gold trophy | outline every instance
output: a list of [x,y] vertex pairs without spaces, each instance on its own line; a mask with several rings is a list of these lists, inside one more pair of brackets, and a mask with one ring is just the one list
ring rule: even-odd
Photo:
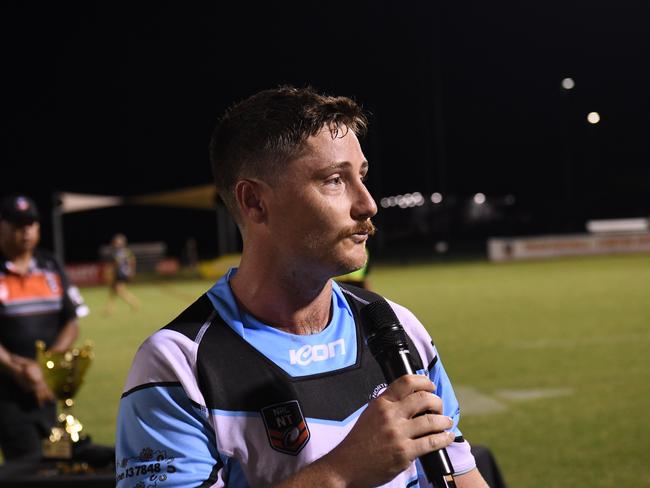
[[82,433],[83,427],[77,418],[72,415],[71,410],[74,404],[73,398],[81,385],[86,372],[93,358],[92,351],[93,344],[87,341],[81,349],[76,348],[63,352],[46,351],[46,347],[44,341],[36,341],[37,354],[36,358],[43,372],[46,382],[59,402],[59,412],[56,425],[52,428],[49,438],[43,441],[43,457],[49,459],[72,459],[74,452],[74,446],[87,437]]

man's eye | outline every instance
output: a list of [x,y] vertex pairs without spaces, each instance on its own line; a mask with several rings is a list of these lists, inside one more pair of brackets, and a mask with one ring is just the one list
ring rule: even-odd
[[339,176],[335,176],[337,177],[328,178],[330,179],[326,180],[326,184],[334,185],[338,185],[342,183],[342,178]]

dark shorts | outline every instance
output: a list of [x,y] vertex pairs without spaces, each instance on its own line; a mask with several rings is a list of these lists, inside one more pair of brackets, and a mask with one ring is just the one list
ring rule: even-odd
[[130,276],[122,272],[118,271],[116,271],[114,275],[112,284],[113,286],[119,283],[126,283],[130,281]]
[[120,282],[124,283],[130,281],[130,279],[128,276],[119,274],[115,278],[115,282]]

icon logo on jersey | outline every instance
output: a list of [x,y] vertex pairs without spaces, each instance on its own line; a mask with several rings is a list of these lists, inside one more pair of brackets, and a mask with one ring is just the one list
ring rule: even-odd
[[307,366],[313,362],[322,361],[335,357],[337,355],[345,355],[346,351],[344,338],[342,338],[327,344],[312,345],[304,345],[300,348],[296,350],[292,348],[289,352],[290,358],[290,362],[292,365],[297,364],[301,366]]
[[292,400],[287,402],[276,404],[266,407],[261,410],[262,415],[271,447],[276,450],[288,454],[297,455],[307,443],[310,438],[310,433],[297,400]]

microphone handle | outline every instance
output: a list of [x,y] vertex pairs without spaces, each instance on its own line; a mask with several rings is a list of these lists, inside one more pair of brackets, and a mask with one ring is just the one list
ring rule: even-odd
[[[419,458],[428,480],[432,484],[434,488],[457,488],[452,475],[453,471],[451,462],[445,448],[428,453]],[[381,354],[382,358],[378,361],[386,380],[389,384],[398,378],[406,374],[416,374],[413,368],[411,360],[410,351],[406,349],[399,348],[390,354]]]

